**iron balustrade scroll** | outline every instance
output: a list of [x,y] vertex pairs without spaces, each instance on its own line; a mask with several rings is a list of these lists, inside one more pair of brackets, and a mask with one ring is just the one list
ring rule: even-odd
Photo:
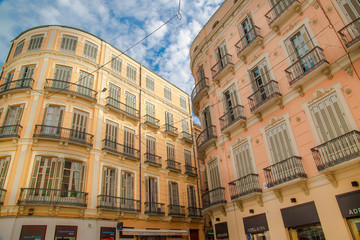
[[0,138],[4,138],[11,137],[19,138],[20,137],[20,133],[22,129],[22,126],[20,125],[6,125],[1,127],[0,128]]
[[171,216],[183,216],[187,215],[185,213],[185,206],[175,205],[170,204],[169,206],[168,204],[168,215]]
[[167,164],[167,169],[178,172],[181,172],[181,163],[179,162],[174,161],[176,160],[168,160],[170,159],[166,160]]
[[98,201],[97,208],[110,210],[121,211],[136,212],[140,212],[140,206],[141,202],[138,200],[127,198],[113,196],[105,195],[98,195],[97,198]]
[[351,47],[353,45],[360,40],[360,18],[357,18],[357,19],[348,24],[343,28],[339,31],[339,33],[343,41],[347,48]]
[[84,192],[75,191],[59,189],[32,188],[21,188],[20,194],[17,205],[61,205],[68,206],[83,207],[87,207],[87,199],[88,193]]
[[188,217],[202,217],[202,210],[201,208],[193,207],[188,207]]
[[237,106],[230,108],[224,115],[220,117],[221,128],[222,132],[224,130],[233,124],[241,120],[246,120],[246,118],[243,110],[243,106],[241,105],[237,105]]
[[276,96],[282,96],[282,95],[279,90],[277,81],[272,80],[260,87],[249,97],[248,98],[251,112],[252,111],[253,111],[265,103],[272,98]]
[[190,165],[185,165],[185,174],[193,176],[197,176],[197,168],[194,167]]
[[213,206],[220,204],[226,204],[225,195],[224,193],[225,189],[224,187],[219,187],[206,192],[202,195],[203,209],[206,209]]
[[33,136],[33,137],[59,140],[68,141],[84,145],[92,146],[93,144],[93,139],[94,135],[89,134],[85,132],[72,129],[64,128],[55,126],[45,125],[35,125],[35,130]]
[[258,38],[262,38],[260,34],[260,28],[256,26],[255,26],[249,30],[235,45],[237,49],[238,53],[238,55],[242,53],[254,40]]
[[161,157],[151,153],[147,153],[143,154],[145,155],[145,161],[143,162],[147,163],[161,167],[162,165],[161,161]]
[[231,197],[232,200],[236,199],[240,197],[248,195],[254,193],[261,193],[262,191],[259,181],[258,174],[251,173],[229,183],[229,189]]
[[149,124],[157,128],[161,127],[159,126],[159,122],[160,120],[154,117],[149,115],[145,115],[145,124]]
[[267,19],[269,26],[271,26],[274,22],[276,20],[290,7],[296,2],[300,3],[299,2],[299,0],[279,0],[271,9],[269,12],[267,12],[265,16]]
[[212,139],[216,139],[216,127],[217,126],[213,125],[204,130],[200,133],[196,140],[197,145],[199,149],[206,143],[210,141]]
[[182,138],[187,141],[192,142],[193,142],[193,135],[187,132],[183,131],[182,132]]
[[140,118],[139,112],[137,109],[130,106],[119,101],[119,100],[109,97],[107,97],[106,100],[106,105],[104,106],[108,106],[123,113],[135,118],[138,119]]
[[150,214],[165,215],[165,205],[164,203],[150,202],[145,202],[145,214]]
[[294,156],[287,159],[283,160],[268,167],[264,168],[265,179],[267,184],[268,189],[269,188],[298,178],[306,178],[307,176],[305,172],[302,164],[301,157]]
[[0,85],[0,93],[2,93],[15,90],[24,89],[33,89],[34,79],[30,78],[25,78],[23,79],[15,80],[8,82],[3,83],[5,84]]
[[46,79],[45,85],[44,88],[46,90],[55,90],[61,92],[66,92],[91,99],[96,101],[96,99],[98,92],[87,87],[79,84],[73,83],[66,81],[54,79]]
[[109,140],[110,139],[103,139],[103,146],[102,150],[104,150],[125,156],[126,157],[132,158],[136,160],[140,160],[140,152],[138,149],[132,148],[132,147],[117,143],[117,142]]
[[311,149],[315,163],[319,171],[323,170],[328,168],[356,158],[360,157],[360,132],[355,130],[354,130],[333,139],[315,147]]
[[0,187],[0,206],[3,205],[6,192],[6,190],[5,189],[1,189]]
[[314,48],[299,59],[289,67],[285,70],[285,72],[289,81],[290,85],[290,86],[315,69],[323,63],[328,63],[323,52],[323,49],[319,47],[314,47]]
[[199,93],[203,91],[205,89],[209,88],[209,79],[205,77],[201,79],[200,79],[195,86],[193,90],[191,95],[192,101],[193,103],[194,101],[194,100],[198,95],[199,97]]
[[233,65],[232,60],[232,55],[231,55],[227,53],[211,68],[211,70],[213,79],[215,78],[217,74],[218,74],[229,65]]
[[178,128],[173,126],[169,124],[165,124],[165,131],[173,135],[176,135],[177,137],[178,133]]

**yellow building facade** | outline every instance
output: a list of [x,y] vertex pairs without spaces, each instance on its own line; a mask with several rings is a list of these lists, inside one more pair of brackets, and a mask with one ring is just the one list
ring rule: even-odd
[[194,157],[190,97],[186,93],[100,38],[82,30],[64,26],[41,26],[24,31],[12,41],[8,56],[2,68],[0,95],[1,126],[0,131],[0,239],[138,239],[202,239],[203,234],[196,161]]

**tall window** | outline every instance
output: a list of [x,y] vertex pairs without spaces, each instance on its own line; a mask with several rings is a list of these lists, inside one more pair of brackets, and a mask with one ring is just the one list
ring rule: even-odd
[[169,113],[170,112],[165,112],[165,120],[166,126],[165,124],[166,131],[170,132],[174,132],[174,128],[173,124],[174,126],[173,119],[173,114]]
[[207,129],[208,129],[212,126],[212,122],[210,112],[210,107],[206,107],[204,111],[202,113],[200,117],[201,125],[205,131],[206,128]]
[[197,83],[205,79],[205,76],[204,69],[203,65],[199,67],[197,74]]
[[6,75],[3,88],[2,87],[1,91],[5,91],[9,89],[11,86],[11,82],[12,82],[15,71],[13,71],[11,72]]
[[196,200],[196,194],[195,187],[190,185],[188,185],[187,188],[188,205],[189,208],[195,208],[197,207]]
[[[180,205],[179,192],[179,187],[177,182],[168,181],[168,189],[169,201],[169,205],[173,205],[178,206]],[[177,210],[179,211],[181,209],[174,208],[170,210]]]
[[248,14],[248,16],[243,20],[239,26],[239,30],[242,41],[242,46],[244,47],[254,40],[255,36],[254,25],[252,21],[252,18],[250,14]]
[[116,150],[117,145],[118,131],[118,124],[115,123],[107,120],[106,123],[105,141],[105,146],[110,148]]
[[191,153],[191,151],[185,150],[184,149],[184,153],[185,165],[188,166],[192,166]]
[[337,4],[338,3],[346,18],[348,22],[349,23],[359,18],[360,16],[360,5],[359,1],[349,0],[337,0]]
[[28,51],[31,51],[40,50],[43,40],[44,36],[44,34],[40,34],[40,35],[31,36],[30,41],[28,48]]
[[89,59],[93,61],[96,61],[97,55],[98,46],[90,42],[85,40],[85,42],[83,54],[84,57]]
[[172,100],[172,96],[171,89],[165,86],[164,87],[164,97],[167,101],[171,102]]
[[189,123],[187,121],[183,119],[182,122],[182,130],[186,135],[189,134]]
[[254,93],[258,93],[254,95],[255,100],[255,104],[257,104],[265,100],[269,94],[269,90],[267,90],[266,85],[267,83],[271,81],[270,74],[266,61],[267,60],[262,60],[256,67],[251,70],[251,77],[252,81],[251,83]]
[[3,126],[2,131],[0,134],[5,135],[17,135],[22,115],[23,114],[24,104],[20,105],[12,106],[9,106],[5,119]]
[[107,100],[107,104],[108,104],[113,107],[120,109],[120,97],[121,89],[115,85],[110,83],[109,86],[109,95]]
[[180,97],[180,106],[183,110],[187,110],[187,103],[185,102],[187,102],[185,97],[181,96]]
[[126,154],[132,156],[134,155],[135,139],[135,131],[127,128],[124,128],[124,154]]
[[71,79],[72,68],[58,65],[56,65],[55,68],[54,80],[51,87],[57,89],[61,89],[68,90],[70,81]]
[[150,204],[153,203],[158,203],[158,182],[157,178],[150,177],[146,176],[145,179],[145,201],[149,203],[148,206],[149,209],[146,210],[150,210],[153,208],[157,208],[157,205],[155,204]]
[[74,109],[73,114],[72,126],[71,137],[77,139],[81,140],[85,140],[86,138],[87,127],[89,115],[88,113],[78,110]]
[[83,95],[90,97],[92,97],[92,92],[94,77],[93,75],[82,71],[80,71],[79,76],[78,83],[77,92]]
[[134,116],[136,115],[136,96],[132,94],[131,94],[128,92],[126,92],[125,95],[125,111],[130,114]]
[[132,201],[135,199],[134,192],[135,188],[134,184],[134,173],[129,172],[125,171],[121,171],[121,197],[123,198],[122,201],[122,207],[132,209],[135,207],[134,203],[136,202]]
[[31,83],[34,73],[35,69],[35,65],[29,65],[31,66],[26,66],[22,67],[19,78],[19,81],[17,83],[17,87],[29,87]]
[[15,49],[13,57],[14,57],[20,54],[22,51],[24,44],[25,40],[22,40],[22,41],[18,43]]
[[43,121],[42,134],[56,135],[60,134],[60,128],[62,125],[63,117],[65,109],[64,107],[60,106],[52,105],[48,105],[46,108]]
[[117,173],[117,169],[115,169],[104,166],[103,168],[102,185],[102,195],[111,196],[116,196],[116,191],[117,185],[116,187]]
[[238,179],[239,178],[243,177],[249,174],[254,172],[252,161],[253,161],[250,152],[250,147],[248,142],[245,143],[233,149],[233,151],[235,164],[235,168]]
[[215,189],[221,187],[221,183],[220,172],[218,162],[217,160],[216,160],[209,163],[208,164],[208,180],[210,188],[211,189]]
[[119,74],[121,74],[122,66],[122,60],[118,57],[114,55],[112,55],[111,60],[111,69],[115,72]]
[[136,83],[136,69],[135,67],[128,64],[127,67],[127,79],[132,82]]
[[152,137],[148,136],[146,136],[146,147],[147,159],[145,160],[153,162],[155,161],[156,149],[156,139]]
[[294,156],[294,151],[292,146],[292,142],[288,132],[287,126],[285,122],[283,122],[265,132],[269,143],[269,145],[273,160],[276,163]]
[[229,59],[227,53],[227,49],[225,41],[217,48],[216,47],[215,53],[217,61],[218,67],[217,65],[218,69],[217,70],[219,71],[223,69],[229,62]]
[[154,81],[155,81],[152,77],[148,76],[146,76],[146,89],[152,92],[154,92]]
[[[175,149],[174,145],[167,144],[166,146],[167,152],[167,160],[174,161],[175,161]],[[175,167],[175,164],[172,166]]]
[[152,104],[148,102],[146,102],[146,122],[148,122],[155,125],[156,124],[155,119],[155,105]]
[[67,35],[63,35],[61,44],[60,49],[62,51],[66,52],[75,53],[76,48],[78,39],[77,37]]
[[7,174],[10,162],[10,156],[6,156],[8,157],[1,157],[0,160],[0,189],[3,189],[4,187]]

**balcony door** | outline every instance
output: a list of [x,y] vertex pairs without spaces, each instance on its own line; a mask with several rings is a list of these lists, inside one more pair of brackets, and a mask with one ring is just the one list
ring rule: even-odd
[[6,75],[3,87],[1,90],[1,91],[5,91],[9,89],[12,81],[13,79],[13,78],[15,71],[13,71],[11,72]]
[[[193,186],[188,185],[187,188],[188,205],[189,208],[195,208],[197,207],[196,200],[196,194],[195,187]],[[193,211],[193,215],[195,215],[196,211],[197,210],[191,210]]]
[[6,156],[8,157],[1,157],[0,160],[0,190],[4,188],[6,178],[10,162],[10,156]]
[[146,151],[147,155],[146,157],[146,161],[154,162],[156,161],[155,157],[156,153],[156,139],[152,137],[147,136],[146,139]]
[[86,136],[87,126],[88,122],[89,114],[78,110],[74,109],[73,115],[72,128],[71,134],[71,138],[81,140],[86,140]]
[[208,180],[209,186],[211,191],[209,196],[210,198],[210,203],[219,202],[221,202],[222,201],[224,196],[222,191],[216,190],[217,189],[221,187],[222,187],[221,179],[220,175],[220,171],[218,163],[218,160],[217,160],[210,162],[208,165]]
[[82,95],[89,97],[92,97],[92,91],[94,79],[94,76],[91,74],[81,71],[80,71],[79,75],[77,91],[79,93]]
[[348,22],[349,23],[359,18],[360,16],[360,2],[357,0],[337,0],[337,2],[345,16]]
[[136,131],[127,128],[124,128],[124,154],[132,156],[134,155],[135,139],[134,140],[135,132]]
[[146,202],[148,202],[148,209],[145,210],[153,212],[158,212],[158,205],[157,207],[158,199],[158,182],[157,178],[149,177],[145,177],[145,192]]
[[72,69],[71,67],[68,67],[57,65],[56,64],[55,69],[54,80],[53,80],[51,88],[56,89],[69,90],[69,84],[71,79]]
[[109,94],[107,104],[108,104],[113,107],[120,109],[120,97],[121,89],[118,87],[112,84],[109,84]]
[[102,179],[102,195],[103,195],[101,199],[102,203],[100,204],[103,205],[113,206],[117,203],[114,197],[116,197],[116,191],[117,185],[116,187],[117,179],[117,169],[115,169],[104,166],[103,168]]
[[169,113],[170,112],[165,112],[165,119],[166,127],[166,131],[173,132],[174,132],[173,125],[174,125],[173,120],[173,114]]
[[240,114],[239,109],[235,107],[238,106],[238,101],[236,93],[236,86],[234,85],[227,90],[222,94],[224,95],[223,99],[224,111],[225,109],[224,114],[228,114],[226,115],[226,119],[227,123],[233,122]]
[[212,127],[212,123],[210,111],[210,107],[206,107],[204,111],[203,110],[202,115],[200,119],[201,123],[201,126],[203,126],[203,130],[207,131],[206,132],[206,138],[209,138],[214,135],[213,134],[211,127]]
[[136,99],[135,95],[131,94],[127,92],[126,91],[125,102],[126,106],[125,107],[125,111],[130,114],[134,116],[135,116],[136,103]]
[[9,106],[9,107],[6,114],[3,126],[2,131],[0,134],[1,135],[17,135],[18,133],[19,127],[23,112],[24,108],[24,104],[20,105],[12,106]]
[[41,134],[56,136],[60,137],[62,123],[63,119],[64,111],[64,107],[60,106],[48,105],[46,109],[43,121],[43,126],[41,129]]
[[26,66],[22,67],[19,78],[19,82],[18,82],[16,87],[18,88],[25,87],[29,87],[34,74],[35,69],[35,65],[30,65],[32,66]]
[[156,125],[155,118],[155,105],[154,105],[150,103],[146,102],[146,122],[148,122],[154,125]]
[[61,197],[74,198],[79,198],[80,194],[80,192],[83,192],[85,187],[85,171],[86,167],[85,163],[83,163],[75,161],[67,160],[66,158],[64,165],[62,176],[61,191]]
[[255,172],[254,169],[253,164],[253,160],[250,151],[250,146],[248,142],[245,143],[233,149],[234,156],[235,166],[235,171],[238,178],[241,178]]
[[117,150],[117,146],[118,130],[118,124],[107,120],[106,123],[105,141],[105,146],[114,150]]
[[180,208],[179,191],[179,187],[177,182],[173,182],[169,181],[168,184],[169,206],[170,205],[174,205],[169,208],[169,210],[173,213],[180,213]]
[[266,100],[268,95],[272,93],[268,90],[267,83],[271,82],[270,73],[267,64],[265,59],[264,59],[251,71],[252,83],[252,87],[254,91],[254,95],[255,105],[256,105]]
[[239,26],[240,35],[242,40],[242,45],[243,49],[245,47],[254,40],[255,36],[254,26],[253,25],[251,15],[248,15],[241,23]]
[[121,173],[121,195],[122,199],[121,206],[126,208],[127,209],[133,209],[135,208],[134,201],[134,177],[134,173],[123,171]]
[[229,62],[227,55],[227,49],[225,41],[224,42],[220,44],[218,48],[216,48],[215,53],[217,61],[218,68],[218,72],[224,68]]
[[276,126],[266,131],[266,134],[269,145],[270,151],[272,155],[273,162],[276,163],[294,156],[294,152],[291,139],[288,132],[287,126],[285,122],[282,122]]

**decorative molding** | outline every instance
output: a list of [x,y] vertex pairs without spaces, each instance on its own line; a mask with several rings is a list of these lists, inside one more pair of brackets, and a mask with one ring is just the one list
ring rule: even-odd
[[315,92],[314,91],[313,98],[311,98],[308,102],[308,104],[311,104],[321,99],[326,96],[335,91],[334,88],[330,88],[326,90],[322,89],[320,89]]
[[220,210],[225,217],[227,216],[226,209],[225,210],[225,205],[221,205],[223,206],[220,206]]
[[264,205],[262,197],[262,195],[260,194],[256,196],[256,200],[260,207],[263,207]]
[[281,122],[285,121],[284,120],[284,117],[277,118],[275,115],[274,117],[272,117],[269,121],[269,123],[266,127],[265,125],[265,130],[269,129],[273,127]]
[[280,203],[283,203],[283,198],[282,193],[280,189],[274,189],[273,191],[275,195],[278,199]]
[[303,87],[300,85],[296,86],[294,89],[302,98],[305,94],[303,90]]
[[255,112],[255,115],[259,122],[262,122],[263,120],[261,112],[257,112],[256,114]]
[[319,7],[319,4],[317,0],[314,0],[312,4],[312,6],[316,9],[320,8]]
[[351,65],[350,64],[346,66],[342,69],[350,76],[353,77],[353,69]]
[[236,200],[238,201],[235,201],[236,206],[237,206],[242,213],[244,210],[243,204],[241,200]]
[[338,182],[336,178],[334,173],[332,172],[329,172],[325,173],[325,175],[326,177],[333,186],[335,188],[339,187],[338,186]]
[[309,194],[309,189],[306,181],[302,181],[298,183],[298,185],[304,192],[307,197]]
[[329,80],[332,80],[333,78],[333,74],[332,76],[331,69],[328,67],[327,67],[323,69],[322,72],[322,73],[326,75]]

